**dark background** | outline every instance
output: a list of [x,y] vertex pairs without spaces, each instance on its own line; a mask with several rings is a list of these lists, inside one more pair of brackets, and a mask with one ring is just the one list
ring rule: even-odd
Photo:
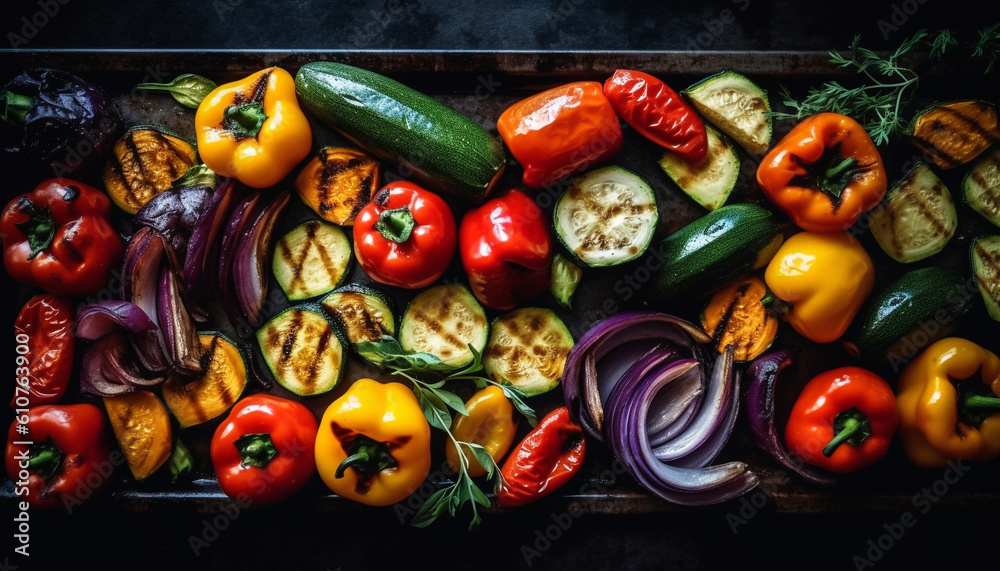
[[[218,514],[193,512],[188,505],[160,505],[144,514],[98,504],[72,515],[32,512],[31,559],[14,556],[9,522],[0,523],[0,569],[270,569],[337,570],[397,568],[407,566],[480,569],[519,568],[566,569],[856,569],[855,555],[870,557],[875,569],[996,569],[996,539],[1000,530],[996,515],[935,506],[883,552],[871,548],[899,522],[900,512],[813,514],[775,514],[764,510],[733,534],[725,512],[709,509],[647,515],[586,515],[566,521],[554,542],[538,538],[562,516],[548,504],[487,516],[482,529],[470,534],[461,522],[442,521],[423,531],[401,525],[390,510],[366,510],[326,513],[295,504],[274,509],[236,512],[216,538],[194,553],[190,537],[206,538],[206,527]],[[7,0],[2,8],[0,58],[10,57],[9,50],[84,49],[273,50],[524,50],[528,51],[637,50],[823,51],[845,47],[856,33],[873,49],[888,49],[920,28],[950,27],[965,35],[998,19],[998,8],[985,13],[987,2],[966,3],[937,0],[818,2],[750,0],[644,3],[586,0],[475,2],[417,0],[333,2],[226,0],[193,2],[151,1]]]

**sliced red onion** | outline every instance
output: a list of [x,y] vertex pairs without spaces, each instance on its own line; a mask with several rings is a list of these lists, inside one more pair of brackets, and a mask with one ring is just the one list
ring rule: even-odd
[[160,269],[157,304],[157,312],[161,330],[173,368],[182,374],[194,374],[201,371],[201,357],[203,352],[193,320],[185,303],[180,279],[172,268],[163,265]]
[[822,485],[830,485],[836,483],[834,476],[818,468],[811,467],[792,455],[785,447],[778,431],[775,415],[775,399],[776,383],[780,372],[792,363],[792,353],[788,350],[778,350],[763,355],[754,360],[747,369],[746,373],[749,378],[746,388],[745,400],[746,416],[750,425],[752,439],[759,448],[770,455],[781,464],[811,483]]
[[159,330],[157,326],[143,310],[131,302],[116,300],[102,300],[86,305],[77,312],[77,336],[84,339],[95,340],[119,330],[129,331],[128,340],[132,345],[140,362],[145,369],[152,371],[165,371],[169,366],[169,362],[161,347]]
[[241,315],[253,326],[260,325],[260,314],[267,295],[269,276],[267,269],[267,261],[274,229],[278,220],[291,198],[290,191],[284,190],[260,211],[257,217],[246,226],[234,253],[232,273],[231,277],[235,282],[234,286]]
[[[141,227],[129,240],[124,259],[122,285],[122,290],[124,299],[139,307],[156,326],[158,332],[160,327],[157,310],[159,270],[168,245],[165,239],[154,230],[148,227]],[[165,344],[162,335],[158,333],[161,347],[165,350]]]
[[217,274],[220,236],[222,236],[235,206],[241,195],[240,188],[230,179],[225,179],[218,186],[191,232],[184,261],[183,280],[186,289],[197,302],[206,302],[213,292],[210,279]]
[[[720,421],[706,438],[682,456],[671,463],[681,467],[701,467],[706,466],[715,460],[722,451],[731,436],[736,424],[739,410],[739,374],[730,371],[732,390],[731,395],[726,400],[725,410],[721,411]],[[728,367],[732,367],[733,352],[730,350],[721,355],[719,360],[725,359],[730,361]],[[716,367],[720,369],[720,364],[717,360]]]
[[219,247],[218,264],[216,271],[217,296],[231,323],[237,331],[241,330],[240,324],[243,318],[236,296],[233,276],[236,251],[242,234],[251,217],[259,214],[258,205],[261,201],[262,195],[260,191],[254,191],[236,204],[226,224]]
[[[730,428],[722,442],[728,439],[733,422],[726,418],[727,413],[736,411],[731,405],[736,398],[733,370],[733,350],[729,348],[717,358],[710,378],[703,403],[688,429],[673,439],[653,449],[654,456],[665,463],[684,458],[712,437],[723,423],[728,423]],[[713,460],[714,456],[702,464],[693,464],[702,466]]]
[[104,372],[105,362],[111,354],[115,352],[115,347],[119,347],[124,344],[124,340],[115,340],[120,334],[112,333],[99,339],[85,351],[82,359],[80,375],[81,391],[92,394],[111,397],[132,392],[135,387],[120,380],[111,378]]
[[699,409],[704,392],[705,381],[703,367],[697,367],[686,374],[673,381],[663,388],[655,397],[650,407],[650,411],[656,411],[655,416],[651,416],[647,422],[647,431],[649,435],[651,446],[659,446],[673,439],[690,425]]
[[112,334],[101,347],[103,358],[101,366],[101,373],[110,381],[135,387],[149,387],[157,385],[166,380],[166,375],[162,373],[154,373],[144,370],[139,364],[137,356],[132,347],[121,334]]
[[687,321],[666,314],[649,311],[630,311],[612,316],[600,322],[586,332],[574,346],[567,357],[562,380],[564,400],[574,420],[594,439],[603,440],[603,416],[596,364],[603,356],[617,348],[645,340],[662,342],[679,348],[700,351],[700,345],[712,340],[705,332]]

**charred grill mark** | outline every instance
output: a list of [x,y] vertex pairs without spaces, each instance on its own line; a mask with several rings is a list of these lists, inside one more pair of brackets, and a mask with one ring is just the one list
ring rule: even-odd
[[333,333],[332,328],[327,325],[323,330],[319,337],[312,359],[305,359],[308,363],[304,378],[300,378],[300,382],[306,387],[308,392],[312,392],[313,387],[315,387],[320,371],[324,364],[324,361],[318,357],[324,354],[328,347]]
[[263,73],[254,83],[250,88],[251,95],[249,101],[253,103],[259,103],[263,101],[271,72]]
[[281,346],[281,356],[279,363],[285,366],[291,357],[297,340],[298,335],[302,328],[302,315],[301,311],[295,311],[290,324],[284,334],[276,330],[271,335],[269,341],[272,346]]
[[306,239],[300,243],[300,247],[296,251],[292,251],[288,242],[284,240],[279,241],[279,255],[292,270],[292,276],[289,282],[289,291],[298,291],[307,289],[304,275],[305,263],[310,251],[314,245],[323,267],[328,277],[333,281],[338,277],[336,271],[337,265],[317,238],[317,232],[320,227],[320,221],[313,220],[305,224],[306,234]]
[[132,177],[134,183],[138,183],[134,189],[131,184],[127,185],[132,198],[138,199],[140,196],[139,191],[149,192],[149,185],[148,181],[152,180],[151,175],[148,171],[148,167],[144,162],[135,139],[135,131],[131,131],[125,138],[125,144],[131,159],[132,167],[130,170],[134,173],[138,172],[139,176]]
[[184,171],[178,172],[177,167],[178,163],[186,166],[186,162],[184,159],[185,153],[169,138],[156,130],[150,131],[156,141],[157,146],[169,151],[171,155],[168,159],[162,162],[169,168],[171,180],[176,180]]
[[[991,212],[996,213],[1000,212],[1000,187],[988,181],[980,169],[975,169],[969,174],[974,182],[984,191],[978,197],[984,202]],[[994,173],[995,177],[1000,177],[1000,154],[993,153],[987,158],[988,166]]]
[[975,247],[975,254],[989,270],[990,278],[986,279],[977,276],[977,281],[984,290],[990,293],[991,297],[997,298],[1000,291],[1000,283],[995,279],[1000,270],[1000,254],[995,254],[977,243]]
[[[994,123],[991,129],[984,128],[978,118],[985,114],[986,109],[983,105],[979,104],[976,109],[978,116],[967,115],[958,110],[943,106],[938,108],[937,112],[947,116],[951,121],[935,117],[930,119],[927,130],[936,135],[937,142],[916,135],[912,136],[913,141],[920,147],[935,155],[950,169],[963,163],[963,158],[954,155],[940,145],[939,142],[951,143],[950,147],[954,148],[966,143],[970,137],[967,133],[971,132],[988,142],[985,146],[989,146],[1000,139],[1000,132]],[[968,129],[964,130],[957,127],[957,123],[962,123]]]
[[[434,319],[424,312],[418,310],[413,314],[413,318],[417,323],[421,324],[442,339],[451,348],[458,348],[465,349],[466,343],[451,331],[445,331],[438,319]],[[439,317],[447,317],[447,312],[439,313]],[[441,348],[443,353],[448,348]]]
[[211,340],[207,349],[202,354],[199,361],[199,366],[202,371],[209,371],[211,365],[215,359],[219,344],[219,336],[214,335]]

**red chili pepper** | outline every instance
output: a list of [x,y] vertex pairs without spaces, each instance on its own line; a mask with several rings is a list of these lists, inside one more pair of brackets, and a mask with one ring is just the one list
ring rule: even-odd
[[501,486],[497,493],[498,504],[502,507],[513,507],[523,505],[550,494],[564,485],[578,472],[584,460],[585,440],[581,427],[571,421],[568,408],[560,407],[548,414],[513,450],[501,469]]
[[234,407],[226,419],[217,429],[211,442],[210,453],[220,487],[229,497],[245,499],[253,503],[265,505],[278,503],[295,493],[307,483],[316,471],[315,456],[315,440],[319,425],[311,411],[301,403],[266,394],[257,394],[242,399]]
[[371,202],[360,211],[353,224],[354,250],[359,263],[369,277],[381,283],[408,289],[417,289],[430,285],[442,276],[453,259],[456,245],[456,224],[452,211],[442,198],[412,182],[399,181],[388,184],[378,191]]
[[[73,328],[75,311],[69,300],[50,294],[39,294],[29,299],[17,316],[15,323],[15,339],[19,348],[16,360],[16,389],[11,403],[12,409],[53,403],[59,400],[67,389],[73,366],[75,342]],[[28,406],[18,405],[19,397],[24,397],[20,402]]]
[[854,367],[842,367],[821,373],[807,383],[793,406],[785,432],[787,448],[803,461],[839,473],[851,472],[872,464],[886,454],[896,431],[898,418],[895,395],[891,387],[879,376],[865,369]]
[[513,309],[519,302],[536,297],[547,290],[551,277],[552,247],[547,220],[532,198],[522,191],[511,189],[465,213],[459,231],[459,247],[463,266],[468,276],[473,293],[484,306],[498,310]]
[[[108,483],[113,466],[107,433],[108,424],[103,411],[91,404],[73,404],[69,405],[43,405],[31,408],[28,412],[16,417],[9,430],[5,457],[7,473],[14,483],[16,496],[25,496],[32,507],[50,508],[81,503],[101,490]],[[27,426],[27,434],[21,434],[19,426]]]
[[498,132],[511,153],[524,169],[523,183],[530,188],[541,188],[613,157],[622,149],[623,137],[618,117],[602,91],[602,84],[594,81],[579,81],[552,88],[515,103],[502,112],[497,123]]
[[111,204],[107,194],[89,185],[68,179],[50,179],[41,183],[31,192],[20,195],[9,202],[0,217],[0,239],[3,243],[5,269],[16,281],[30,286],[39,287],[51,293],[73,297],[92,296],[108,286],[111,269],[120,263],[124,249],[122,241],[109,222]]
[[629,125],[646,138],[659,145],[678,154],[688,162],[694,164],[701,162],[707,155],[708,142],[705,125],[695,109],[689,105],[672,89],[658,78],[639,71],[619,69],[604,83],[603,91],[618,115]]

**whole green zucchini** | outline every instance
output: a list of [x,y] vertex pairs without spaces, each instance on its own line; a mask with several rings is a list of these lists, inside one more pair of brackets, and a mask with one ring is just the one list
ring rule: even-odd
[[432,98],[392,79],[367,70],[335,62],[318,61],[304,64],[295,75],[296,93],[304,108],[326,125],[334,129],[358,146],[382,159],[396,164],[402,176],[437,191],[475,203],[482,202],[502,175],[506,164],[506,154],[500,141],[472,120]]

